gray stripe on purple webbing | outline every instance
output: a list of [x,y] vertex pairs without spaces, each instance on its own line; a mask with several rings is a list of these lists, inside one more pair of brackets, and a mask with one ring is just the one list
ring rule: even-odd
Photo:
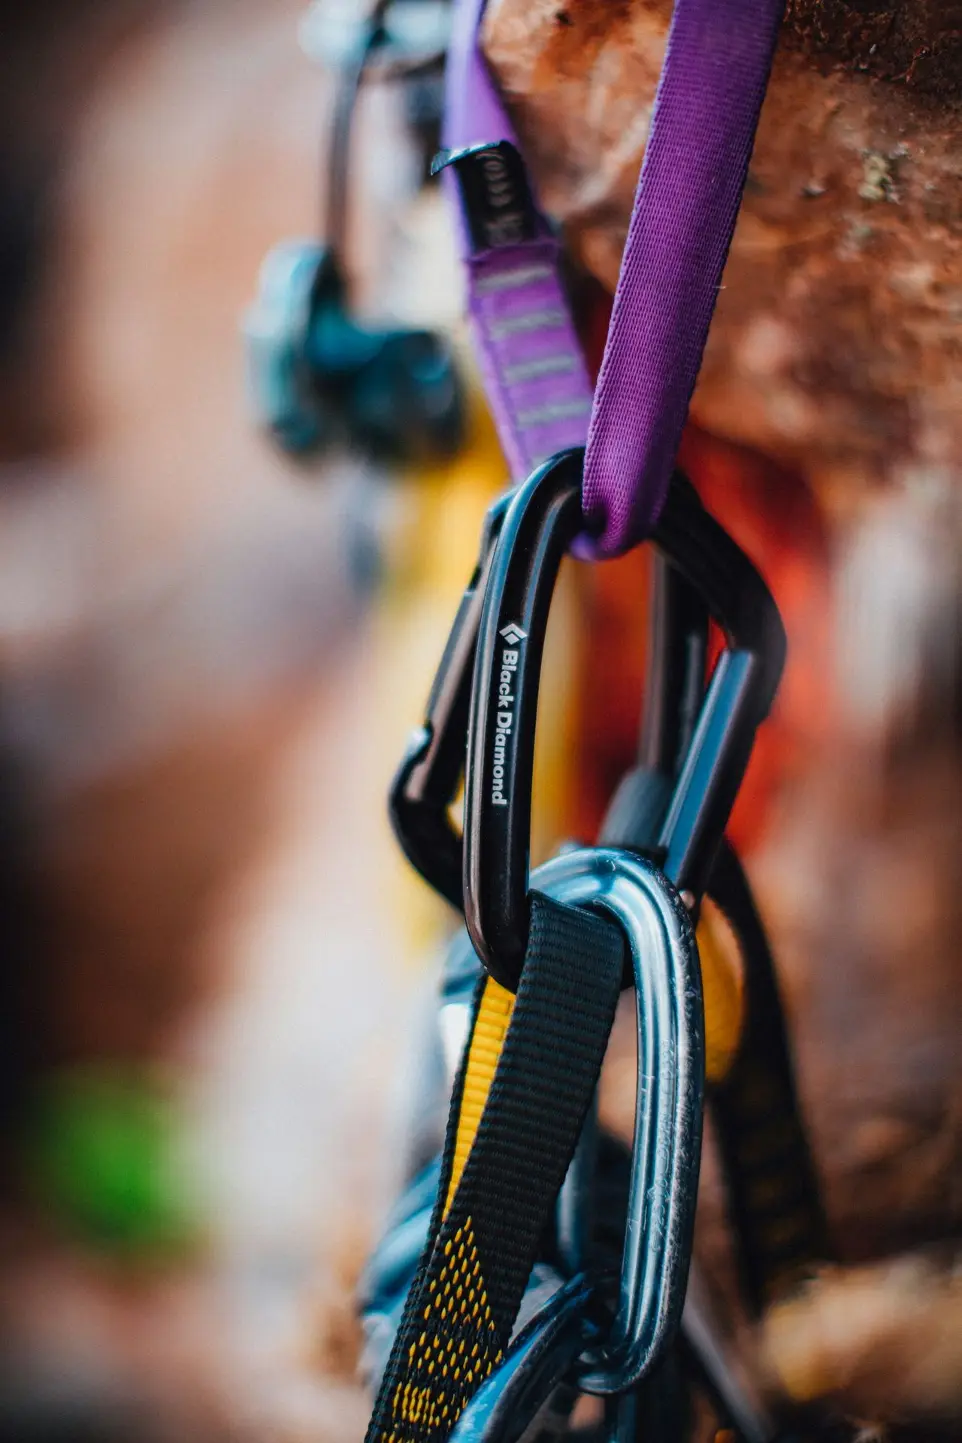
[[545,356],[505,367],[504,378],[507,384],[512,385],[549,374],[565,374],[573,372],[577,366],[577,362],[570,354],[558,354]]
[[549,308],[543,310],[527,312],[490,323],[487,329],[492,340],[497,341],[516,334],[547,329],[567,328],[570,319],[562,308]]
[[474,289],[477,294],[482,295],[503,291],[522,288],[532,283],[552,279],[554,273],[551,267],[544,264],[533,264],[506,271],[493,273],[479,277],[474,284]]
[[537,409],[517,413],[516,418],[517,424],[523,429],[527,430],[556,421],[590,414],[591,398],[577,398],[567,402],[553,402]]

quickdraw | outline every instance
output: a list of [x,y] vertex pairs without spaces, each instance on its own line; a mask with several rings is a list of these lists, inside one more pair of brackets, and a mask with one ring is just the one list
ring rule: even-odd
[[[309,240],[287,240],[274,247],[262,264],[258,294],[246,317],[247,365],[250,399],[258,421],[285,452],[299,458],[316,456],[340,444],[379,460],[424,462],[453,455],[464,437],[464,400],[450,345],[442,335],[424,330],[370,325],[353,314],[347,262],[349,150],[356,99],[367,72],[377,58],[392,51],[392,30],[387,21],[388,0],[377,0],[336,72],[335,103],[327,170],[327,238],[323,244]],[[411,66],[393,73],[404,79]]]
[[[693,912],[705,875],[710,890],[731,917],[745,961],[749,1002],[734,1064],[713,1093],[748,1299],[753,1307],[826,1253],[817,1188],[795,1102],[790,1063],[767,944],[734,852],[719,838],[749,753],[751,739],[775,692],[784,654],[784,638],[775,606],[757,571],[705,510],[683,478],[677,477],[654,538],[662,559],[656,572],[653,659],[638,768],[624,780],[603,829],[602,842],[649,857],[691,884],[687,904]],[[462,866],[468,897],[473,876],[486,877],[484,866],[471,870],[466,857],[495,817],[501,842],[488,842],[503,911],[516,892],[503,881],[512,861],[518,869],[523,927],[531,894],[527,874],[527,829],[530,812],[531,749],[539,665],[551,586],[565,541],[577,524],[578,454],[570,454],[539,469],[514,495],[497,501],[488,514],[478,565],[463,598],[432,692],[428,721],[413,739],[392,791],[392,815],[403,847],[429,881],[454,893]],[[722,1392],[724,1417],[745,1413],[744,1390],[717,1362],[726,1355],[703,1303],[691,1322],[702,1373],[713,1369],[713,1392]],[[497,728],[504,652],[509,653],[513,744],[507,763],[483,735],[485,718]],[[450,815],[465,760],[482,785],[468,785],[464,847]],[[720,624],[728,641],[705,693],[708,617]],[[640,1008],[641,1079],[654,1076],[643,1040],[659,1033],[652,1013]],[[763,1107],[740,1114],[741,1076],[751,1076]],[[535,873],[530,886],[540,891],[566,857]],[[478,637],[493,639],[487,664],[477,661]],[[685,1131],[677,1123],[662,1145],[669,1154]],[[577,853],[609,865],[618,851]],[[472,682],[473,743],[465,739]],[[760,1130],[769,1138],[767,1151],[751,1147]],[[507,970],[499,980],[514,989],[519,974]],[[484,904],[475,916],[498,915],[498,904]],[[629,1386],[624,1373],[609,1391],[625,1392]]]
[[[606,1432],[622,1440],[648,1429],[683,1436],[678,1379],[700,1378],[723,1421],[753,1443],[773,1438],[777,1430],[733,1361],[690,1262],[705,1085],[703,1014],[694,926],[707,893],[728,917],[740,947],[747,1003],[739,1036],[708,1090],[719,1133],[745,1296],[753,1311],[828,1251],[816,1178],[802,1127],[770,952],[742,868],[723,836],[759,727],[770,709],[784,664],[785,638],[776,607],[758,573],[673,467],[741,195],[783,0],[677,0],[599,383],[593,393],[567,307],[557,239],[538,210],[510,124],[476,47],[483,0],[464,0],[456,9],[449,64],[448,148],[439,161],[456,195],[479,360],[504,449],[519,485],[489,511],[477,566],[458,611],[426,712],[391,787],[391,818],[404,851],[423,876],[465,915],[467,934],[452,947],[444,1015],[458,1008],[464,1024],[444,1150],[415,1180],[368,1272],[363,1289],[371,1377],[379,1385],[367,1443],[513,1443],[550,1402],[553,1432],[561,1432],[579,1391],[608,1397]],[[620,786],[597,846],[566,853],[530,873],[531,778],[541,656],[554,581],[563,554],[610,555],[649,538],[657,548],[653,659],[639,763]],[[592,1098],[621,986],[635,988],[639,1079],[631,1156],[594,1127]],[[724,644],[708,676],[709,624],[719,627]],[[463,830],[451,818],[462,775],[465,789]]]

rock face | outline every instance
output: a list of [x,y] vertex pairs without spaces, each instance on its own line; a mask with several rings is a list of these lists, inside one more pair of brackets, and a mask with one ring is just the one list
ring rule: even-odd
[[[923,96],[922,70],[907,66],[904,84],[882,84],[863,73],[863,50],[875,69],[882,19],[851,23],[853,6],[809,2],[792,6],[762,118],[747,192],[692,414],[711,433],[747,444],[803,469],[832,510],[871,482],[924,471],[954,475],[962,452],[962,373],[958,324],[962,315],[962,107],[962,66],[950,66],[952,101]],[[491,6],[485,37],[486,52],[512,105],[545,206],[564,223],[575,255],[610,289],[615,283],[667,31],[668,9],[660,0],[560,6],[552,0],[499,0]],[[921,34],[902,17],[885,31],[889,70],[896,69]],[[943,6],[927,32],[932,60],[952,50],[952,6]],[[854,57],[848,68],[825,63],[840,48]],[[904,6],[923,28],[930,6]]]

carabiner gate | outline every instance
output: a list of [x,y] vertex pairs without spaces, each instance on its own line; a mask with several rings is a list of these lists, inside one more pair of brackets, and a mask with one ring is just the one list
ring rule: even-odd
[[463,888],[462,837],[452,823],[450,813],[464,769],[467,725],[480,619],[490,563],[511,494],[506,493],[493,502],[485,515],[477,565],[460,601],[430,693],[423,725],[414,732],[389,790],[389,813],[394,832],[408,860],[429,884],[461,912]]

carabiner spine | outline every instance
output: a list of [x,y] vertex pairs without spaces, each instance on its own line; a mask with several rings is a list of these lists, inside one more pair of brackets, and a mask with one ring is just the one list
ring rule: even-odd
[[580,449],[559,454],[542,465],[517,490],[507,510],[490,567],[481,618],[469,720],[465,790],[464,885],[465,920],[478,956],[496,979],[514,992],[527,946],[529,844],[534,743],[541,665],[551,600],[561,561],[582,525],[580,494],[583,453]]

